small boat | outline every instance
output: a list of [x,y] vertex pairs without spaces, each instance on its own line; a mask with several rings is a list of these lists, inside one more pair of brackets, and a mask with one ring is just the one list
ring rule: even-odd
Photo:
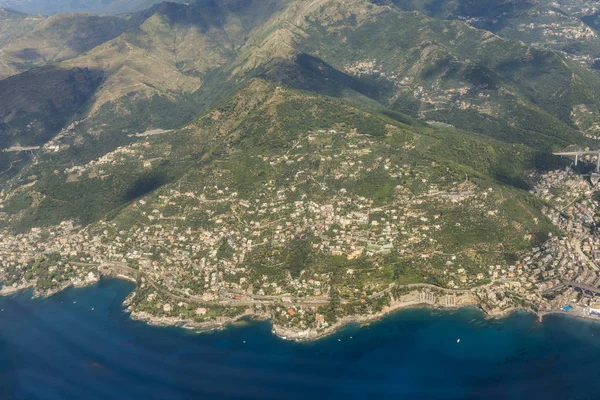
[[460,339],[461,338],[457,339],[457,343],[460,343]]

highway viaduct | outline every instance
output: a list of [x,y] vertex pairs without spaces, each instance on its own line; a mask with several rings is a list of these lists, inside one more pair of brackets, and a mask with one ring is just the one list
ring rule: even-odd
[[553,155],[560,156],[566,156],[575,157],[575,166],[579,165],[578,164],[579,157],[583,155],[597,155],[597,159],[596,172],[600,172],[600,150],[586,150],[582,151],[562,152],[557,152],[553,153]]

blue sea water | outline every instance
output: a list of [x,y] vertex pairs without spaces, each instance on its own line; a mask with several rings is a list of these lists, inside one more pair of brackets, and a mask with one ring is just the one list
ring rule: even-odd
[[281,340],[271,334],[268,322],[254,322],[212,333],[198,334],[181,329],[152,327],[129,319],[121,304],[133,287],[129,283],[107,279],[96,286],[83,289],[71,289],[45,300],[31,300],[25,293],[0,300],[0,399],[116,399],[287,399],[600,399],[600,324],[552,315],[539,324],[532,315],[516,314],[498,321],[485,320],[478,310],[466,309],[457,311],[407,310],[393,314],[367,327],[350,326],[327,338],[312,343],[298,343]]

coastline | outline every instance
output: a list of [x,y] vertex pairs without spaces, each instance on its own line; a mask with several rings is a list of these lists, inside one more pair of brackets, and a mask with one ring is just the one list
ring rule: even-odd
[[[526,312],[537,316],[540,321],[544,315],[554,313],[561,314],[565,313],[559,310],[550,312],[539,313],[529,308],[517,307],[501,310],[485,310],[479,302],[475,300],[475,296],[462,294],[468,298],[456,305],[445,305],[433,303],[422,300],[396,301],[379,312],[371,314],[364,314],[348,315],[340,318],[333,324],[323,329],[310,329],[300,330],[271,323],[271,332],[280,339],[299,342],[309,342],[321,339],[334,334],[348,325],[353,324],[358,324],[362,327],[372,324],[393,313],[410,309],[431,309],[448,311],[461,309],[469,307],[474,307],[481,311],[486,318],[495,319],[505,318],[516,312]],[[143,312],[132,311],[125,300],[123,304],[127,307],[124,311],[128,313],[132,320],[144,322],[152,326],[167,327],[177,327],[192,330],[200,334],[206,332],[225,329],[238,323],[245,318],[256,321],[264,321],[272,318],[268,313],[257,313],[250,309],[240,315],[233,317],[223,317],[213,321],[200,322],[174,317],[159,317]],[[402,297],[417,297],[419,292],[415,291]],[[574,318],[584,318],[574,315],[569,315]],[[589,318],[597,321],[599,319]]]
[[[474,307],[481,309],[480,305],[477,301],[469,302],[464,302],[458,305],[447,305],[437,304],[421,300],[415,300],[411,301],[396,301],[379,312],[374,314],[352,315],[345,316],[341,318],[333,324],[322,330],[297,330],[279,326],[275,324],[272,325],[272,332],[277,336],[284,339],[306,342],[320,339],[331,335],[350,324],[358,323],[361,327],[376,322],[386,316],[399,311],[418,308],[434,309],[439,310],[456,310],[468,307]],[[413,295],[419,292],[415,291],[408,294],[407,296]],[[511,309],[508,315],[514,311]],[[488,316],[489,314],[484,312]]]
[[[321,329],[306,329],[302,330],[271,323],[271,332],[276,336],[282,339],[300,342],[311,342],[332,335],[350,324],[357,324],[365,326],[375,322],[392,313],[408,309],[423,308],[441,310],[456,310],[468,307],[477,307],[487,318],[498,319],[503,318],[520,311],[536,315],[540,323],[546,315],[563,315],[571,318],[584,319],[600,322],[600,319],[582,315],[578,315],[560,310],[555,310],[539,312],[529,308],[517,307],[500,310],[485,310],[474,294],[460,294],[456,296],[459,301],[452,305],[442,304],[420,299],[418,290],[410,292],[377,313],[349,315],[340,318],[333,324]],[[250,308],[243,313],[234,317],[220,317],[215,320],[200,322],[185,318],[156,316],[145,312],[135,312],[129,304],[128,297],[123,302],[123,312],[127,313],[132,320],[146,323],[151,326],[166,327],[176,327],[191,330],[199,333],[226,329],[244,319],[263,321],[271,319],[271,315],[267,313],[258,313]],[[9,296],[34,288],[32,298],[48,298],[68,288],[83,288],[97,284],[99,280],[87,281],[77,285],[71,281],[49,291],[41,292],[35,289],[35,281],[27,284],[0,288],[0,296]],[[102,274],[100,279],[110,278],[135,283],[135,280],[129,277],[115,274]]]
[[417,308],[435,309],[444,310],[455,310],[476,305],[467,305],[455,307],[451,306],[446,307],[440,306],[436,306],[426,302],[409,302],[395,306],[391,306],[378,313],[363,315],[351,315],[343,317],[335,323],[321,331],[309,330],[300,331],[283,327],[276,325],[272,325],[272,333],[283,339],[305,342],[316,340],[329,336],[344,328],[346,325],[358,323],[361,327],[378,321],[384,317],[399,311]]
[[[72,287],[75,288],[84,288],[98,283],[100,279],[84,281],[82,281],[79,285],[71,281],[66,282],[59,286],[50,290],[42,291],[35,288],[37,282],[33,281],[23,284],[15,286],[2,286],[0,289],[0,296],[4,297],[14,295],[21,292],[29,290],[33,290],[32,299],[41,298],[48,298],[65,290]],[[116,278],[118,279],[127,280],[123,278]]]
[[13,295],[26,290],[33,289],[35,286],[35,282],[29,282],[28,284],[24,285],[19,285],[15,287],[11,286],[4,286],[4,284],[0,290],[0,296],[8,296]]
[[574,319],[585,320],[597,322],[600,322],[600,318],[583,315],[579,315],[567,312],[568,311],[558,310],[550,310],[552,311],[547,311],[540,313],[536,313],[538,316],[540,322],[543,321],[544,317],[551,315],[558,315],[563,316]]
[[[301,342],[311,342],[329,336],[342,329],[347,325],[357,323],[363,326],[376,322],[386,316],[396,312],[409,309],[422,308],[441,310],[457,310],[468,307],[474,307],[480,310],[486,317],[497,319],[506,317],[515,312],[523,311],[537,315],[538,313],[531,309],[519,307],[502,310],[485,310],[473,293],[462,293],[456,296],[459,300],[455,305],[446,305],[419,299],[419,290],[415,290],[401,297],[406,300],[396,300],[379,312],[371,314],[359,314],[343,316],[333,324],[322,329],[307,329],[303,330],[286,327],[275,323],[271,323],[271,332],[280,339]],[[222,330],[238,323],[245,318],[256,321],[264,321],[273,318],[267,313],[258,313],[248,308],[244,313],[234,317],[222,317],[213,321],[198,322],[193,320],[175,317],[160,317],[144,312],[136,312],[131,309],[127,299],[122,304],[127,308],[123,311],[128,313],[132,320],[141,321],[153,326],[168,327],[173,326],[193,330],[199,333],[217,330]]]
[[[268,320],[270,315],[264,314],[259,314],[252,312],[246,312],[235,317],[222,317],[215,320],[201,322],[174,317],[160,317],[149,314],[145,312],[135,312],[128,307],[123,311],[128,313],[132,320],[137,321],[144,322],[151,326],[164,327],[177,327],[195,331],[198,333],[225,329],[229,326],[234,325],[244,318],[249,318],[253,320]],[[127,306],[125,301],[123,305]]]

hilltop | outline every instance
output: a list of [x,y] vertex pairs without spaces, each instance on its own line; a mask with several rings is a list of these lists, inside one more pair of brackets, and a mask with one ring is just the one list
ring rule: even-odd
[[[61,113],[61,129],[76,121],[86,121],[79,130],[112,136],[117,132],[157,128],[170,129],[187,122],[255,75],[293,87],[312,90],[361,102],[365,106],[379,105],[424,120],[454,125],[459,128],[478,131],[503,140],[541,146],[562,146],[579,141],[581,133],[594,133],[596,128],[592,121],[598,112],[599,77],[551,50],[537,49],[516,41],[503,39],[459,21],[442,22],[413,12],[403,12],[361,0],[344,3],[344,12],[336,1],[313,3],[277,1],[267,2],[228,2],[199,5],[162,4],[131,17],[97,17],[80,15],[72,18],[83,19],[71,32],[53,27],[67,16],[45,22],[33,35],[11,42],[6,54],[11,47],[28,49],[29,67],[49,64],[43,75],[24,72],[0,83],[13,93],[10,97],[31,99],[25,108],[19,103],[2,104],[5,114],[11,116],[24,111],[24,120],[5,117],[3,130],[10,132],[11,127],[44,122],[49,102],[62,109],[53,99],[56,93],[40,91],[39,76],[46,81],[62,80],[63,70],[82,71],[103,78],[82,104],[69,104],[67,110],[75,108],[77,112]],[[33,51],[32,38],[57,29],[63,34],[53,40],[45,39],[44,56],[41,49]],[[78,26],[95,25],[101,34],[74,35]],[[32,136],[47,138],[58,134],[60,130],[41,127]],[[72,44],[71,51],[56,53],[65,41]],[[4,63],[14,68],[23,66],[5,59]],[[26,143],[33,145],[45,144],[45,139]]]

